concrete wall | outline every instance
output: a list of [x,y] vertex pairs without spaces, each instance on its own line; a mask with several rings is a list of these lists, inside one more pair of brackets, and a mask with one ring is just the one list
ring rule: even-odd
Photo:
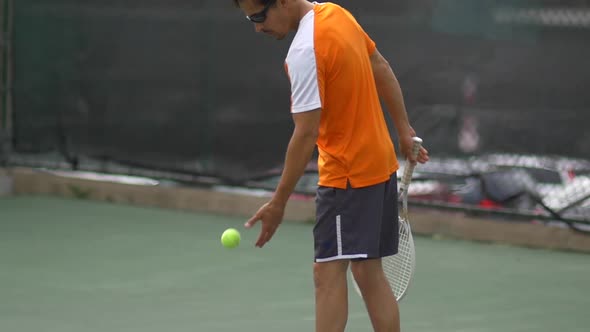
[[[105,201],[120,204],[125,204],[221,214],[249,218],[268,198],[238,193],[199,188],[135,185],[60,176],[47,172],[24,168],[14,168],[0,172],[0,183],[11,183],[13,195],[47,195],[78,199]],[[590,236],[577,233],[569,229],[552,227],[527,223],[483,219],[466,216],[462,213],[452,213],[426,209],[412,208],[410,217],[415,234],[440,236],[530,247],[578,251],[590,253]],[[305,222],[312,223],[314,219],[314,199],[292,199],[286,211],[285,220],[292,222]]]

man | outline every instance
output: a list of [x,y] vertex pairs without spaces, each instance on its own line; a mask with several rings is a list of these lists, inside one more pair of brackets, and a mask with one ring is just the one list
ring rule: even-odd
[[[396,174],[398,162],[382,111],[379,98],[385,103],[398,132],[401,152],[409,157],[415,132],[409,124],[400,87],[388,63],[376,49],[375,44],[346,9],[331,3],[311,3],[305,0],[233,0],[254,24],[257,32],[263,32],[281,40],[291,31],[296,31],[285,62],[285,68],[291,83],[292,99],[291,111],[295,127],[287,149],[282,176],[274,195],[245,225],[249,229],[258,221],[263,222],[256,246],[263,247],[273,236],[282,220],[287,202],[313,153],[316,144],[318,148],[319,185],[317,193],[317,220],[313,231],[315,247],[314,277],[316,300],[316,332],[344,331],[348,316],[347,287],[347,269],[350,263],[355,279],[360,287],[373,327],[375,331],[400,331],[398,306],[381,268],[381,258],[397,253],[397,191]],[[428,160],[428,152],[422,148],[416,161],[423,163]]]

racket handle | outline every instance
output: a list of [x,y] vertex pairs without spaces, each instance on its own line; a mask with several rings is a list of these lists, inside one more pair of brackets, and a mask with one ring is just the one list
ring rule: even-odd
[[[413,171],[416,164],[409,161],[408,159],[404,168],[404,172],[402,178],[401,184],[401,188],[402,192],[407,190],[411,180]],[[411,153],[413,158],[417,157],[419,152],[422,145],[423,140],[418,137],[413,137],[413,145]]]

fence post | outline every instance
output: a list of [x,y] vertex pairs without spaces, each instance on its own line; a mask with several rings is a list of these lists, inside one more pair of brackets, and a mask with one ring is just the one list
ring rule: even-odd
[[1,79],[0,88],[1,94],[0,117],[0,163],[5,162],[12,148],[13,132],[13,127],[12,88],[12,48],[13,20],[14,4],[13,0],[0,0],[0,24],[2,31],[0,35],[0,65]]

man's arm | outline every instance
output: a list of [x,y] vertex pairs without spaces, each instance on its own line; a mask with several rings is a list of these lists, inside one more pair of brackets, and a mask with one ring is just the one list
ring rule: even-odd
[[262,225],[259,237],[256,243],[256,247],[263,247],[273,236],[282,220],[287,202],[297,183],[303,174],[307,165],[310,160],[316,144],[318,135],[321,113],[321,109],[310,111],[293,114],[293,118],[295,123],[295,128],[287,149],[284,166],[281,178],[274,195],[270,201],[262,206],[255,215],[246,222],[245,227],[250,228],[258,221],[262,221]]
[[316,145],[319,130],[321,111],[319,109],[300,113],[295,113],[293,116],[295,127],[286,152],[285,163],[281,178],[271,202],[285,206],[289,197],[292,193],[298,181],[304,173],[307,165],[309,162]]
[[378,50],[375,50],[370,57],[374,78],[379,96],[384,103],[396,127],[398,135],[400,139],[400,144],[401,152],[407,156],[411,155],[412,138],[415,134],[414,129],[410,126],[403,98],[402,90],[396,77],[391,67],[386,59],[380,54]]

